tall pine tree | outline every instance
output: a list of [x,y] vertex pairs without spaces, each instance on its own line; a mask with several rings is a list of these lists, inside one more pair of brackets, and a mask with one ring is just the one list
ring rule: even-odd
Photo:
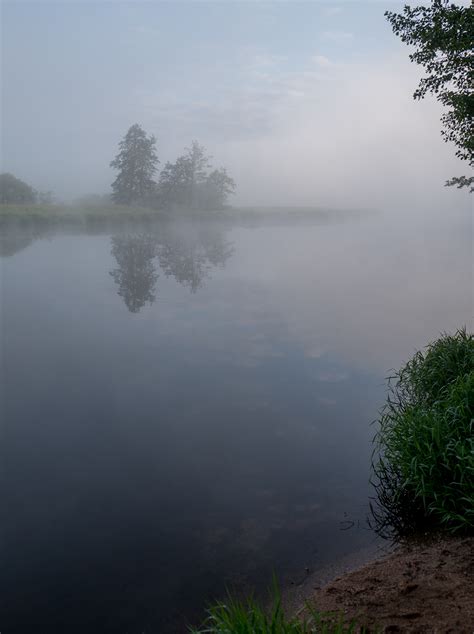
[[155,183],[153,179],[159,161],[155,150],[156,140],[154,136],[148,137],[139,124],[133,124],[119,145],[119,152],[114,160],[109,165],[118,171],[117,177],[112,184],[112,197],[115,203],[128,205],[142,203],[146,203],[155,189]]

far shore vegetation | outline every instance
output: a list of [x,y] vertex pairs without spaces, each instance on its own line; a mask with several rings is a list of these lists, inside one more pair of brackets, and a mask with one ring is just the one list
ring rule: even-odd
[[185,207],[175,206],[171,208],[155,208],[147,206],[115,204],[109,200],[92,197],[69,204],[22,204],[0,203],[0,223],[31,221],[44,222],[50,224],[82,224],[90,220],[118,221],[123,220],[188,220],[216,220],[220,219],[245,222],[289,219],[293,220],[340,221],[359,218],[368,214],[374,214],[375,210],[355,209],[345,209],[303,206],[236,206],[224,205],[218,209],[201,208],[191,210]]
[[155,176],[160,162],[157,154],[155,137],[147,135],[140,125],[133,124],[119,143],[119,152],[109,165],[118,173],[111,185],[111,194],[97,195],[93,194],[82,198],[73,205],[55,204],[52,192],[39,192],[30,185],[10,173],[0,174],[0,214],[22,213],[36,215],[77,215],[81,212],[107,214],[133,214],[137,216],[145,212],[163,213],[209,211],[219,211],[228,207],[228,199],[235,191],[237,185],[224,167],[214,168],[211,163],[212,157],[208,155],[206,149],[195,140],[174,163],[167,160],[156,181]]

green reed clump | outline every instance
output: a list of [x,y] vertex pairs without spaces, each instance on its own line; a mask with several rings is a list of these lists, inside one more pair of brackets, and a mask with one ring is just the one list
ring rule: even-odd
[[383,533],[394,533],[402,536],[412,532],[431,530],[464,531],[474,530],[474,336],[463,329],[452,335],[445,334],[428,346],[425,352],[419,352],[397,373],[389,381],[389,395],[378,422],[379,427],[374,440],[373,482],[377,493],[373,510],[377,528]]
[[226,601],[217,604],[208,610],[208,617],[199,630],[191,630],[192,634],[351,634],[357,632],[363,634],[366,630],[360,627],[353,621],[348,624],[344,622],[343,615],[331,613],[319,613],[307,605],[309,617],[305,619],[292,618],[288,619],[283,611],[280,593],[275,585],[273,604],[269,610],[264,610],[252,599],[241,601],[229,595]]

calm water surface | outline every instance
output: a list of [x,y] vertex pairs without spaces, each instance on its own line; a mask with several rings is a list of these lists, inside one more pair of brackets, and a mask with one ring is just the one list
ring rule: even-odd
[[227,587],[263,590],[275,571],[283,583],[299,583],[306,573],[374,542],[367,526],[371,425],[384,398],[384,376],[442,330],[456,328],[472,319],[472,226],[467,222],[404,225],[375,216],[343,223],[291,222],[243,226],[204,222],[45,231],[28,225],[3,228],[1,237],[3,418],[2,431],[0,546],[0,631],[6,633],[153,633],[185,631],[185,621],[199,618],[203,606]]

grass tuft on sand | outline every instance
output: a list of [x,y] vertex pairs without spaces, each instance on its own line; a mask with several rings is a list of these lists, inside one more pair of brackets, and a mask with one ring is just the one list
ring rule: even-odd
[[251,598],[241,601],[229,595],[226,600],[215,605],[208,610],[208,617],[200,628],[190,630],[192,634],[341,634],[364,633],[366,629],[358,627],[355,621],[345,624],[343,614],[332,612],[322,613],[314,610],[311,606],[307,605],[307,616],[303,619],[295,617],[287,618],[283,611],[281,597],[276,582],[274,582],[272,606],[266,611]]

